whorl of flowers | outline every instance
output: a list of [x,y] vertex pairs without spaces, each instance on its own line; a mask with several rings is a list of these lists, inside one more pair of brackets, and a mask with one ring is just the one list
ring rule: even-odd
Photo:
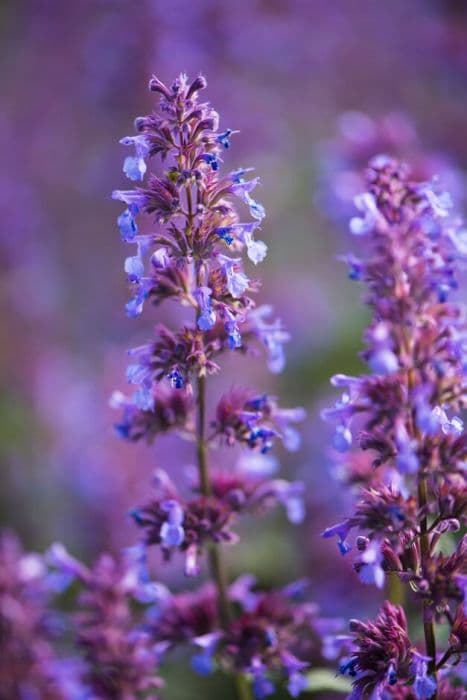
[[315,605],[303,602],[304,582],[298,581],[282,588],[271,591],[258,591],[254,576],[244,575],[238,579],[229,587],[228,595],[234,614],[224,630],[218,627],[216,610],[218,593],[212,584],[206,584],[193,593],[184,593],[167,597],[161,605],[153,627],[153,633],[157,641],[168,642],[172,648],[189,643],[192,647],[192,666],[200,675],[207,675],[217,668],[227,671],[251,675],[255,697],[264,698],[274,693],[275,682],[285,680],[290,696],[297,697],[306,687],[306,680],[303,673],[311,661],[322,661],[322,636],[336,629],[335,621],[321,618]]
[[[457,270],[467,255],[467,233],[450,214],[451,201],[446,193],[439,194],[431,184],[412,182],[407,168],[383,156],[373,159],[367,172],[368,191],[355,199],[361,215],[351,219],[350,230],[356,236],[366,236],[366,259],[348,255],[349,277],[363,281],[367,289],[365,300],[374,314],[365,335],[366,347],[362,355],[372,373],[356,377],[336,375],[331,382],[345,391],[335,407],[324,412],[324,417],[337,423],[332,444],[338,452],[350,454],[353,444],[368,452],[376,474],[373,478],[365,470],[355,483],[361,483],[353,515],[325,531],[324,537],[337,536],[342,555],[350,551],[349,532],[356,531],[357,571],[362,581],[382,587],[389,571],[408,582],[423,603],[423,620],[429,676],[425,684],[415,682],[414,691],[417,699],[435,696],[436,690],[435,672],[462,652],[462,641],[451,637],[445,654],[438,657],[433,622],[438,621],[463,629],[458,617],[464,619],[466,568],[465,541],[460,541],[454,554],[446,555],[444,533],[457,533],[465,523],[467,436],[459,412],[467,406],[467,331],[465,307],[449,298],[458,285]],[[389,627],[403,613],[386,605],[374,629],[380,636],[382,658],[390,659],[393,646],[398,655],[393,660],[395,683],[407,678],[403,648],[390,641]],[[388,689],[383,697],[400,697],[391,693],[392,666],[382,669],[377,682]],[[353,667],[361,673],[378,670],[370,659],[367,667],[357,656]],[[358,642],[366,654],[365,634],[372,636],[374,628],[362,626]],[[371,681],[357,680],[355,693]],[[352,468],[343,471],[352,479]]]
[[[134,148],[134,154],[126,157],[123,168],[128,179],[140,183],[130,190],[116,190],[112,196],[127,206],[117,219],[123,241],[136,249],[124,262],[132,296],[125,309],[130,317],[138,316],[149,303],[157,306],[166,301],[179,304],[188,316],[176,329],[159,325],[150,341],[129,351],[128,381],[135,389],[130,397],[115,393],[111,403],[124,413],[116,429],[126,440],[151,442],[162,432],[173,431],[196,446],[197,476],[188,480],[188,489],[177,488],[163,470],[156,472],[156,495],[131,512],[143,534],[142,547],[157,546],[168,560],[176,550],[185,554],[185,573],[191,576],[199,573],[201,556],[207,555],[216,592],[215,639],[228,634],[233,618],[219,545],[238,541],[232,526],[243,512],[260,513],[278,503],[284,506],[291,522],[303,520],[302,485],[269,478],[266,454],[279,439],[287,449],[298,449],[299,439],[295,424],[303,419],[303,409],[280,409],[276,398],[235,386],[219,400],[211,420],[207,419],[206,377],[219,371],[221,354],[231,351],[256,354],[263,347],[271,372],[281,372],[285,362],[283,346],[290,338],[279,321],[271,320],[270,306],[256,307],[254,298],[260,283],[249,278],[243,266],[243,252],[254,266],[265,259],[267,245],[256,238],[266,212],[252,196],[260,178],[249,178],[250,168],[222,173],[223,157],[235,132],[219,128],[219,115],[198,98],[207,83],[201,75],[190,82],[183,74],[169,87],[154,77],[148,86],[161,97],[159,111],[135,120],[136,135],[123,138],[121,144]],[[248,673],[257,697],[266,696],[264,685],[272,689],[272,680],[259,682],[278,666],[283,647],[276,655],[250,650],[249,661],[226,664],[234,676],[240,698],[250,693],[243,676]],[[209,451],[225,445],[243,447],[260,466],[260,472],[239,467],[228,471],[208,465]],[[236,635],[238,659],[251,647],[250,641]],[[292,674],[296,688],[306,663],[298,662]],[[234,205],[237,198],[242,212]],[[285,677],[291,680],[290,668]]]

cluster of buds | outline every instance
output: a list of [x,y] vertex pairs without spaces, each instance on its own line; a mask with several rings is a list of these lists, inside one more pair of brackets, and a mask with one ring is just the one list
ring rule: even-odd
[[[260,178],[248,179],[251,168],[221,174],[222,155],[231,145],[232,130],[219,130],[219,117],[209,104],[198,99],[207,82],[201,75],[191,82],[183,74],[169,87],[153,77],[149,88],[160,96],[160,111],[135,120],[136,135],[123,138],[121,144],[133,147],[135,152],[124,160],[123,172],[136,183],[135,189],[114,191],[113,198],[127,205],[117,220],[123,241],[137,250],[124,264],[132,295],[125,308],[130,318],[141,314],[146,304],[177,303],[191,315],[173,330],[159,324],[151,341],[129,351],[127,378],[135,390],[129,398],[118,392],[112,397],[112,404],[123,413],[116,430],[126,440],[151,442],[161,433],[171,431],[196,446],[197,472],[177,487],[162,469],[155,474],[156,495],[132,511],[133,519],[142,532],[142,548],[158,547],[167,561],[177,551],[185,554],[185,575],[197,576],[204,553],[211,565],[212,586],[188,597],[197,610],[204,605],[207,589],[210,621],[203,614],[201,628],[183,625],[182,642],[197,639],[203,645],[201,669],[212,666],[214,654],[242,687],[242,698],[251,692],[243,677],[246,673],[258,698],[273,693],[273,678],[285,677],[296,696],[305,684],[302,672],[308,665],[287,651],[295,636],[299,613],[292,612],[275,622],[260,610],[266,599],[245,617],[234,621],[234,601],[230,598],[223,571],[221,544],[237,542],[234,525],[242,513],[259,514],[280,503],[294,524],[304,519],[302,484],[271,477],[277,465],[268,453],[278,439],[288,450],[297,450],[300,440],[295,425],[305,417],[302,409],[281,409],[274,397],[235,387],[219,399],[211,420],[207,418],[206,377],[220,370],[219,358],[226,352],[255,354],[265,349],[269,370],[280,373],[285,365],[284,345],[290,338],[278,320],[271,320],[270,306],[256,306],[254,299],[260,283],[249,278],[243,265],[242,252],[255,266],[265,258],[267,245],[255,237],[265,216],[264,207],[252,197]],[[210,450],[232,445],[245,451],[231,470],[208,464]],[[154,638],[170,647],[177,641],[177,631],[167,629],[174,613],[171,607],[154,627],[162,626]],[[244,221],[233,201],[237,199],[248,220]],[[159,159],[161,167],[152,172],[151,165]]]
[[[401,611],[387,605],[374,625],[356,625],[358,650],[347,669],[356,674],[354,697],[366,697],[368,687],[385,688],[383,697],[402,697],[399,684],[414,683],[411,691],[417,699],[435,697],[437,690],[436,674],[455,662],[466,648],[465,595],[466,570],[465,537],[452,552],[452,540],[465,524],[467,436],[459,413],[467,406],[467,330],[465,308],[449,298],[457,287],[456,268],[467,253],[466,232],[450,214],[451,202],[447,193],[439,194],[431,184],[411,181],[407,168],[382,155],[372,160],[367,173],[368,191],[355,199],[361,214],[349,222],[352,234],[367,237],[367,255],[365,261],[349,255],[350,278],[361,280],[367,287],[366,301],[374,317],[365,335],[366,347],[361,357],[369,366],[372,374],[355,377],[336,375],[331,383],[345,391],[335,407],[324,411],[324,418],[337,423],[332,444],[342,455],[341,476],[359,487],[353,515],[322,533],[327,537],[337,536],[342,555],[351,550],[350,533],[355,530],[357,557],[355,568],[363,582],[383,587],[388,574],[410,583],[413,593],[423,601],[423,621],[426,645],[426,655],[417,657],[404,633],[391,640],[391,624],[405,630]],[[447,649],[440,655],[436,648],[434,625],[437,621],[449,624],[451,631]],[[417,667],[428,672],[424,681],[411,679],[414,653]],[[381,665],[374,660],[374,637],[378,634],[377,655],[382,654]],[[354,443],[369,456],[361,457],[353,449]]]

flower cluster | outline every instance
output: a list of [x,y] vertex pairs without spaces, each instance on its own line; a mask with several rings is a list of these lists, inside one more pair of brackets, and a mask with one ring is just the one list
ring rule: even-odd
[[413,685],[416,699],[431,698],[436,689],[436,684],[433,678],[427,675],[427,659],[412,648],[407,629],[407,620],[402,607],[385,602],[379,614],[373,622],[350,621],[350,629],[354,648],[349,657],[342,662],[340,670],[352,678],[354,690],[350,698],[355,699],[366,697],[383,697],[376,692],[391,688],[391,694],[387,697],[407,697],[403,693],[407,684]]
[[170,641],[171,648],[188,643],[196,648],[196,652],[192,657],[192,667],[202,675],[210,675],[216,668],[251,675],[256,698],[264,698],[274,693],[275,684],[282,678],[286,681],[289,694],[295,698],[308,686],[304,672],[312,661],[322,660],[322,636],[330,629],[335,630],[335,621],[321,618],[315,605],[303,602],[304,582],[299,581],[277,590],[265,592],[257,590],[254,577],[246,575],[241,577],[230,586],[228,596],[234,610],[234,616],[225,630],[218,627],[216,611],[217,593],[214,586],[207,584],[194,593],[184,593],[168,597],[162,605],[154,624],[154,634],[158,640]]
[[[56,590],[63,591],[72,583],[77,581],[81,589],[71,625],[76,646],[80,652],[81,661],[75,682],[80,692],[79,697],[92,697],[100,700],[143,697],[143,693],[151,692],[150,698],[163,685],[157,674],[157,667],[164,648],[156,644],[147,631],[143,611],[150,605],[156,603],[167,595],[164,587],[149,581],[144,572],[145,564],[138,549],[129,551],[119,561],[107,554],[102,554],[92,568],[87,567],[69,554],[61,544],[54,544],[46,555],[46,560],[51,568],[49,578]],[[140,609],[139,618],[135,611],[137,605]]]
[[[447,193],[440,193],[430,184],[411,181],[407,168],[383,156],[373,159],[367,172],[368,191],[355,199],[360,215],[350,220],[350,231],[357,236],[367,236],[367,258],[347,257],[352,279],[361,280],[367,287],[366,301],[373,313],[373,320],[365,334],[366,348],[362,354],[372,373],[356,377],[336,375],[331,383],[345,391],[335,407],[324,411],[323,417],[336,423],[333,445],[344,456],[341,472],[350,483],[360,484],[353,515],[322,533],[327,537],[337,536],[340,553],[345,554],[352,548],[348,540],[351,530],[356,531],[357,569],[361,581],[383,587],[388,572],[411,584],[412,591],[423,601],[426,654],[417,667],[430,671],[426,681],[414,680],[415,698],[430,698],[436,691],[435,671],[444,667],[449,658],[462,652],[462,642],[451,636],[448,648],[439,662],[435,645],[433,621],[447,622],[453,630],[454,620],[464,619],[466,561],[464,540],[450,555],[445,553],[445,533],[457,533],[465,523],[465,463],[467,456],[467,436],[459,413],[467,404],[467,331],[465,307],[449,298],[457,287],[456,268],[467,253],[465,231],[450,213],[451,201]],[[374,626],[357,626],[363,657],[355,656],[349,669],[359,671],[354,697],[365,697],[366,687],[387,687],[385,697],[400,697],[392,686],[409,678],[414,661],[405,652],[410,648],[400,611],[387,605]],[[376,657],[366,655],[375,649],[382,654],[381,675],[371,679],[379,667]],[[354,442],[369,455],[365,459],[352,450]],[[397,622],[397,639],[391,640],[389,629]],[[357,473],[352,465],[363,465]]]
[[144,532],[144,543],[147,548],[153,545],[160,547],[165,559],[169,560],[176,550],[185,553],[185,575],[192,576],[199,574],[199,559],[206,543],[235,543],[239,539],[232,529],[239,515],[246,512],[256,514],[263,513],[280,503],[285,508],[288,518],[293,523],[300,523],[304,518],[303,482],[289,482],[285,480],[268,478],[275,467],[274,462],[243,458],[234,471],[214,467],[211,474],[211,493],[208,497],[202,494],[202,486],[197,476],[187,479],[191,493],[190,498],[184,498],[164,470],[157,470],[154,476],[155,497],[130,512],[134,521]]
[[[115,393],[111,404],[123,413],[116,430],[126,440],[152,442],[160,433],[172,431],[196,446],[197,474],[186,474],[186,483],[177,488],[166,472],[159,469],[154,477],[155,495],[130,513],[142,533],[142,548],[158,547],[167,561],[176,551],[184,554],[186,576],[198,575],[202,555],[208,555],[213,585],[187,597],[196,612],[208,605],[210,620],[204,612],[193,624],[179,620],[180,608],[175,602],[154,625],[154,638],[170,646],[180,641],[204,640],[200,669],[212,664],[212,655],[219,656],[221,665],[239,681],[239,674],[248,674],[257,698],[269,694],[273,682],[268,676],[285,677],[296,696],[304,684],[300,671],[306,666],[287,651],[294,639],[298,621],[295,611],[285,613],[273,635],[274,619],[259,610],[264,601],[246,618],[235,619],[223,571],[221,544],[238,541],[234,526],[240,515],[263,513],[278,503],[284,507],[290,522],[299,523],[304,518],[303,485],[272,477],[277,463],[267,454],[279,439],[287,450],[297,450],[301,441],[295,425],[304,419],[303,409],[281,409],[275,397],[235,386],[219,400],[209,421],[205,379],[220,370],[221,354],[231,351],[256,355],[264,348],[270,371],[281,372],[285,364],[284,345],[290,338],[279,320],[272,320],[270,306],[256,306],[254,298],[260,283],[248,276],[241,254],[256,266],[266,255],[267,245],[256,238],[266,211],[252,195],[260,180],[251,176],[249,167],[222,174],[223,153],[230,147],[233,130],[219,128],[219,117],[209,104],[201,102],[198,95],[207,85],[202,75],[190,82],[183,74],[169,87],[153,77],[149,88],[160,96],[160,110],[135,121],[136,135],[123,138],[121,144],[134,148],[134,155],[127,156],[122,167],[126,176],[137,184],[130,190],[116,190],[112,196],[127,206],[117,219],[123,242],[136,248],[123,265],[132,293],[125,310],[130,317],[139,316],[147,304],[176,303],[190,314],[174,329],[159,324],[152,340],[129,351],[128,381],[135,389],[130,397]],[[211,449],[234,445],[246,451],[231,470],[208,464]],[[183,626],[180,631],[169,629],[172,618]]]
[[2,696],[6,698],[45,697],[55,700],[65,700],[69,698],[65,666],[61,664],[53,648],[53,642],[60,630],[60,625],[48,608],[51,593],[46,580],[47,569],[40,555],[24,553],[17,539],[9,533],[2,533],[0,537],[0,637],[1,643],[0,666],[0,686]]
[[222,437],[228,445],[241,444],[265,454],[272,448],[274,439],[281,438],[285,447],[292,451],[298,448],[300,443],[300,438],[293,424],[302,421],[304,417],[304,410],[300,408],[290,409],[280,409],[275,398],[265,395],[255,396],[251,391],[242,389],[234,389],[221,398],[217,406],[216,419],[213,424],[215,435]]

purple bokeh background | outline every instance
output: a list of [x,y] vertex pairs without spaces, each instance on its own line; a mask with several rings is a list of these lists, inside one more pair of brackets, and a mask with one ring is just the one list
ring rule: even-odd
[[[134,541],[136,533],[125,512],[145,495],[154,467],[161,466],[181,477],[193,458],[189,449],[168,438],[151,448],[125,445],[114,435],[108,399],[114,388],[124,389],[125,351],[145,337],[145,322],[126,319],[123,309],[127,294],[122,265],[126,252],[114,223],[119,210],[109,192],[125,184],[119,138],[132,131],[133,117],[150,111],[154,98],[145,88],[152,72],[168,82],[181,71],[208,76],[207,96],[221,115],[222,125],[240,130],[225,159],[229,168],[254,165],[263,185],[258,195],[268,210],[261,237],[269,244],[269,256],[256,273],[264,279],[260,299],[272,302],[294,337],[288,348],[289,366],[279,379],[266,375],[261,362],[230,358],[221,377],[211,383],[213,393],[240,381],[280,393],[284,405],[305,405],[309,412],[301,451],[292,456],[279,455],[287,473],[308,483],[308,517],[304,526],[293,530],[278,516],[244,528],[243,544],[230,554],[232,572],[251,569],[268,583],[303,575],[311,576],[313,594],[327,613],[353,615],[376,608],[378,594],[360,584],[329,542],[321,540],[318,532],[349,508],[350,498],[330,475],[329,435],[319,418],[319,407],[326,402],[329,375],[337,371],[354,372],[365,316],[358,295],[336,258],[352,244],[345,224],[356,176],[368,157],[385,147],[410,160],[426,178],[438,173],[455,189],[461,207],[467,161],[467,11],[462,3],[437,0],[392,0],[391,4],[364,0],[237,0],[231,4],[212,0],[69,0],[4,0],[0,9],[2,69],[1,129],[3,164],[0,174],[0,282],[2,313],[0,332],[0,433],[3,487],[0,502],[2,524],[17,530],[30,547],[42,549],[56,538],[87,560],[103,548],[115,550]],[[171,323],[169,306],[154,313],[154,319]],[[380,124],[396,113],[390,138]],[[160,575],[177,582],[177,566]],[[362,114],[349,122],[348,111]]]

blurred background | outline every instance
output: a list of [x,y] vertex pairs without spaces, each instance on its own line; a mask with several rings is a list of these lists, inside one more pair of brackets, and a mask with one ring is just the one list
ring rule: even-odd
[[[88,562],[102,549],[114,551],[134,542],[137,534],[126,512],[144,498],[155,466],[177,471],[194,459],[186,447],[166,438],[151,448],[124,444],[115,436],[108,400],[114,388],[125,390],[126,349],[145,339],[152,321],[147,314],[137,321],[126,319],[123,308],[128,295],[122,266],[126,251],[114,222],[121,207],[110,199],[112,189],[127,185],[121,169],[124,151],[117,140],[133,131],[133,117],[150,112],[155,100],[146,85],[152,72],[168,83],[180,72],[206,74],[209,84],[206,96],[220,113],[222,126],[240,130],[225,158],[227,169],[253,165],[263,181],[258,196],[268,211],[261,237],[269,244],[269,255],[255,274],[263,279],[260,301],[272,303],[294,337],[288,348],[288,369],[277,379],[266,374],[262,361],[227,360],[223,377],[211,383],[212,396],[236,379],[279,395],[283,405],[304,405],[308,411],[300,452],[278,455],[286,475],[306,481],[308,514],[304,526],[293,529],[279,513],[244,528],[243,543],[228,556],[231,575],[250,569],[266,584],[281,583],[295,576],[310,576],[311,594],[327,615],[373,614],[381,595],[359,583],[332,543],[320,539],[319,532],[350,510],[351,494],[338,483],[329,450],[329,430],[320,422],[319,409],[334,399],[328,379],[336,371],[351,373],[361,369],[357,356],[367,315],[360,302],[360,288],[350,281],[338,256],[355,247],[346,227],[354,195],[362,189],[361,173],[369,157],[383,151],[407,159],[422,179],[438,175],[462,208],[467,164],[467,4],[454,0],[391,0],[234,0],[2,0],[0,7],[1,104],[0,237],[0,458],[2,462],[1,525],[17,530],[28,548],[43,549],[56,538]],[[176,588],[181,585],[178,565],[159,574]],[[171,323],[169,307],[156,311],[153,318]]]

